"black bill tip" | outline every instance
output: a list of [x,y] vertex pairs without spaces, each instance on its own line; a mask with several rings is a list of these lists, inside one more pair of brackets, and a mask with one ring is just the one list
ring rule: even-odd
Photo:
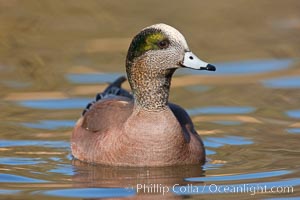
[[214,65],[210,64],[209,63],[206,67],[207,70],[210,71],[216,71],[216,67]]
[[205,67],[201,67],[200,70],[214,71],[216,71],[216,67],[214,65],[210,64],[209,64]]

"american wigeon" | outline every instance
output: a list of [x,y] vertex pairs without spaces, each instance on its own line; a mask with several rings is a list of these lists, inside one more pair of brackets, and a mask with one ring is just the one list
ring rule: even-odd
[[201,70],[215,71],[215,67],[197,58],[190,50],[183,35],[173,27],[163,24],[156,24],[144,29],[133,38],[128,51],[126,62],[126,72],[132,91],[132,95],[120,87],[125,78],[121,77],[113,83],[102,93],[97,95],[97,101],[89,106],[77,123],[72,133],[71,146],[73,156],[82,161],[93,163],[122,166],[163,166],[205,163],[205,149],[201,139],[195,130],[192,122],[186,111],[178,105],[168,102],[170,85],[172,76],[176,69],[183,67]]

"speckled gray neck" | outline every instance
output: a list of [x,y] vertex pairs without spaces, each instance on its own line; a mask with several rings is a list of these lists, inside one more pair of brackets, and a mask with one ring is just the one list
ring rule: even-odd
[[126,69],[128,78],[135,100],[135,105],[142,109],[152,111],[157,111],[166,109],[168,104],[169,91],[171,82],[171,78],[175,70],[181,66],[179,63],[181,63],[184,57],[185,52],[188,51],[188,46],[182,34],[172,27],[164,24],[157,24],[152,26],[151,26],[144,29],[134,37],[129,47],[126,62]]
[[[172,76],[176,69],[171,69],[165,70],[161,69],[160,70],[158,66],[155,70],[147,71],[144,67],[140,66],[136,66],[137,65],[143,65],[143,63],[136,63],[135,62],[135,66],[131,66],[127,66],[127,70],[128,80],[130,84],[134,97],[136,106],[142,109],[150,111],[158,111],[166,109],[168,104],[168,100],[171,81]],[[127,63],[127,65],[134,65],[133,63]]]

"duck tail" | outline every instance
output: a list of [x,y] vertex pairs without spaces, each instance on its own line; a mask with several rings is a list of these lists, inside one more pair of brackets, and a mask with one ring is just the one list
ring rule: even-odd
[[105,93],[110,90],[110,89],[114,87],[121,88],[122,83],[126,81],[127,80],[125,76],[121,76],[114,81],[115,82],[110,83],[108,87],[105,89],[103,93]]
[[122,83],[123,83],[127,80],[125,76],[121,76],[114,81],[115,82],[110,83],[108,87],[101,93],[97,94],[96,98],[96,102],[97,101],[104,98],[111,96],[124,96],[129,98],[133,98],[132,94],[130,94],[130,92],[126,90],[121,87]]
[[82,114],[83,117],[87,111],[89,111],[92,106],[98,101],[102,99],[114,96],[122,96],[126,97],[130,99],[134,99],[133,98],[132,94],[128,91],[122,88],[121,87],[122,83],[123,83],[127,80],[125,76],[121,76],[114,81],[115,82],[110,83],[106,89],[102,92],[97,94],[95,100],[89,103],[83,111]]

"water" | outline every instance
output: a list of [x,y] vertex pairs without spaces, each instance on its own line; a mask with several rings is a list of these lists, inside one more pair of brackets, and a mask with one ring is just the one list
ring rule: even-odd
[[288,88],[286,89],[295,88],[300,88],[300,76],[294,76],[290,77],[284,77],[275,79],[265,80],[264,83],[265,86],[275,88]]
[[[163,18],[167,22],[178,26],[184,33],[194,53],[203,52],[199,57],[206,57],[218,67],[216,73],[182,69],[177,71],[173,79],[170,100],[184,107],[191,116],[198,132],[206,145],[207,161],[203,167],[198,165],[154,168],[134,168],[93,165],[74,160],[71,154],[69,141],[72,129],[86,104],[94,99],[96,93],[104,89],[107,82],[125,73],[123,65],[127,47],[124,43],[140,28],[154,22],[132,16],[140,13],[152,19],[153,12],[141,12],[153,7],[148,1],[138,5],[127,1],[129,13],[124,13],[124,8],[120,9],[117,3],[108,4],[91,2],[86,4],[76,3],[65,4],[45,2],[18,5],[13,1],[2,1],[0,8],[4,35],[0,45],[0,106],[0,199],[256,199],[278,200],[283,199],[300,199],[300,163],[299,159],[300,127],[300,94],[299,90],[300,66],[297,51],[298,25],[283,26],[281,22],[300,21],[296,19],[283,19],[276,23],[277,13],[286,12],[298,15],[298,9],[281,9],[290,4],[266,6],[258,1],[250,5],[239,5],[241,11],[255,10],[255,16],[249,16],[249,20],[240,18],[227,3],[218,2],[218,4],[200,1],[207,8],[202,12],[194,5],[179,4],[189,13],[177,12],[176,4],[159,6],[154,6],[159,18],[175,12],[179,13],[168,21],[170,17]],[[252,20],[256,16],[262,17],[267,13],[269,17],[263,26],[257,24],[260,20]],[[275,38],[277,32],[273,32],[274,38],[263,32],[265,29],[281,31]],[[201,35],[196,20],[211,19],[210,23],[202,21]],[[216,19],[225,19],[223,28]],[[284,40],[277,40],[281,35],[288,34]],[[221,12],[204,12],[216,9]],[[264,8],[260,14],[257,8]],[[129,85],[125,82],[124,87],[128,89]],[[267,35],[267,38],[255,38]],[[204,40],[197,35],[204,36]]]
[[45,110],[51,109],[49,110],[56,109],[71,109],[82,108],[86,106],[86,102],[87,102],[91,99],[83,98],[78,98],[74,99],[68,98],[70,99],[50,99],[32,100],[24,100],[19,102],[20,105],[26,107],[40,109],[47,109]]
[[[291,66],[293,62],[293,59],[282,59],[272,60],[274,59],[269,60],[265,59],[266,60],[253,60],[247,61],[233,62],[221,63],[217,63],[214,65],[218,66],[217,71],[212,75],[232,75],[255,74],[263,73],[280,70],[283,70]],[[211,75],[213,74],[207,71],[204,72],[200,71],[193,71],[186,69],[184,69],[180,71],[183,74],[202,74]]]
[[[255,99],[249,98],[243,103],[228,103],[228,96],[217,97],[218,102],[211,101],[208,105],[205,99],[210,98],[215,99],[225,87],[217,84],[208,84],[205,90],[191,90],[191,86],[176,87],[171,91],[177,95],[184,95],[193,92],[193,100],[186,106],[187,112],[191,115],[207,149],[208,161],[204,166],[190,166],[159,168],[118,168],[105,166],[89,165],[73,159],[70,153],[69,135],[81,111],[88,102],[92,100],[94,95],[81,95],[58,99],[54,98],[45,99],[34,96],[30,99],[2,100],[5,104],[22,109],[26,109],[27,115],[21,114],[15,116],[14,122],[3,127],[3,138],[0,144],[1,155],[0,160],[1,167],[0,180],[1,189],[0,193],[3,197],[18,198],[18,196],[29,198],[79,199],[84,198],[125,198],[132,197],[145,198],[152,194],[153,198],[163,194],[164,199],[187,197],[192,198],[199,196],[214,194],[217,198],[223,196],[230,198],[254,197],[269,199],[279,194],[286,197],[298,195],[297,191],[300,186],[298,157],[300,152],[295,148],[299,141],[299,125],[297,121],[299,117],[299,106],[275,108],[267,102],[274,100],[270,94],[263,105],[260,99],[264,93],[272,94],[275,89],[267,88],[258,80],[257,89],[262,95],[257,95]],[[66,75],[66,79],[75,89],[80,83],[93,87],[93,82],[85,82],[85,74],[78,74],[71,79]],[[111,74],[98,76],[100,87],[107,82]],[[216,80],[221,83],[224,77],[217,75]],[[233,91],[238,95],[243,92],[243,88]],[[284,94],[288,87],[281,91],[277,91],[277,95]],[[16,136],[7,135],[6,133],[16,133]],[[274,187],[281,191],[272,192]],[[293,93],[288,97],[293,99]],[[278,112],[272,114],[273,109]],[[230,89],[234,86],[225,86]],[[12,109],[10,113],[17,112]],[[180,74],[179,78],[185,78]],[[200,80],[202,75],[197,76]]]

